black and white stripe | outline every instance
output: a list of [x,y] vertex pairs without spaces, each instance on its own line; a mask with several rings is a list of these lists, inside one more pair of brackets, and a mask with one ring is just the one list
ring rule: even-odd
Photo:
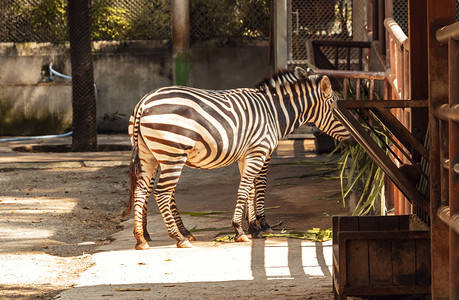
[[[330,80],[325,76],[310,75],[302,69],[298,68],[293,71],[280,71],[259,83],[256,88],[215,91],[183,87],[171,87],[161,88],[146,95],[136,106],[129,125],[129,131],[133,148],[131,167],[131,205],[134,203],[135,213],[134,234],[137,240],[136,249],[147,249],[149,236],[146,230],[146,219],[147,203],[157,172],[159,177],[154,194],[170,236],[178,241],[178,247],[191,247],[190,241],[195,239],[184,226],[175,204],[174,192],[184,165],[194,168],[209,169],[226,166],[238,161],[241,177],[232,224],[236,232],[236,241],[248,241],[241,226],[244,207],[247,203],[249,219],[249,232],[254,236],[269,228],[264,216],[264,200],[266,185],[266,174],[270,157],[277,145],[279,140],[304,123],[314,123],[318,128],[341,141],[350,138],[349,133],[332,114],[331,109],[332,102],[338,98],[331,89]],[[254,210],[253,201],[257,203]]]

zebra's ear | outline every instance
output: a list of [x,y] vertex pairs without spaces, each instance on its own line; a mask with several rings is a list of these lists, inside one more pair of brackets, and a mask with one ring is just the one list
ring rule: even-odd
[[332,92],[331,83],[329,79],[326,75],[324,75],[321,80],[320,84],[320,88],[322,92],[325,96],[329,96],[331,93]]
[[303,68],[299,67],[295,67],[294,72],[295,76],[299,78],[308,78],[308,74]]

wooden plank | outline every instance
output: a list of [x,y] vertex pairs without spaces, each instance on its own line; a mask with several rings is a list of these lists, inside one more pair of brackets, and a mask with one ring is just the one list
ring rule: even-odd
[[[431,264],[430,247],[431,247],[429,239],[419,239],[415,241],[416,261],[416,285],[431,285]],[[445,272],[448,270],[444,270]]]
[[343,216],[339,217],[339,224],[338,228],[339,232],[346,231],[358,231],[358,219],[357,217],[349,216]]
[[369,268],[370,286],[392,286],[392,240],[383,240],[373,239],[369,241]]
[[332,216],[332,237],[333,245],[336,245],[338,242],[337,234],[338,235],[339,216]]
[[380,217],[376,216],[363,216],[358,218],[359,222],[359,231],[379,231],[380,227]]
[[369,286],[369,264],[368,266],[369,259],[368,257],[369,253],[368,244],[368,240],[348,240],[346,244],[346,263],[347,267],[346,272],[346,286],[357,287],[362,287]]
[[[366,296],[366,295],[370,296],[395,295],[409,295],[430,294],[430,286],[416,286],[398,287],[376,286],[372,287],[352,287],[344,288],[345,295],[362,296]],[[404,299],[410,299],[409,297],[407,298]],[[384,298],[387,299],[392,299],[390,298]]]
[[400,229],[400,220],[399,216],[384,216],[380,221],[380,230],[383,231],[399,231]]
[[404,216],[399,216],[400,228],[400,230],[409,230],[410,222],[410,216],[408,215],[402,215]]
[[351,231],[349,232],[339,232],[339,239],[346,239],[351,240],[351,239],[355,240],[360,239],[387,239],[385,240],[391,239],[395,240],[412,239],[429,239],[429,231],[396,231],[392,232],[386,231]]
[[423,157],[428,160],[428,151],[424,147],[411,133],[393,114],[386,109],[381,108],[377,108],[372,110],[375,114],[389,129],[404,146],[408,149],[412,148]]
[[416,259],[415,244],[415,240],[411,239],[405,240],[398,240],[393,243],[393,286],[412,286],[416,285]]

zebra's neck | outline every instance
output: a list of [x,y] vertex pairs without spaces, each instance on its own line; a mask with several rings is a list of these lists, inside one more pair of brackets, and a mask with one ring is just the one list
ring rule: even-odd
[[313,102],[306,91],[308,89],[302,85],[294,86],[293,85],[288,87],[284,91],[280,91],[277,93],[266,92],[266,98],[270,105],[277,131],[277,137],[280,139],[291,133],[300,126],[307,122],[307,119],[310,114],[308,112],[311,107]]

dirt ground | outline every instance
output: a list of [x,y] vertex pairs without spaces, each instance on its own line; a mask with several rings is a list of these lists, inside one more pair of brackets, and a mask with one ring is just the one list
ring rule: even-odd
[[[109,244],[113,239],[111,235],[121,230],[121,215],[128,197],[128,171],[126,166],[114,167],[98,167],[39,169],[18,169],[0,170],[0,299],[51,299],[62,291],[70,288],[76,283],[79,274],[91,266],[91,258],[102,245]],[[325,157],[312,154],[307,163],[300,163],[296,160],[274,159],[269,171],[266,205],[269,209],[267,216],[269,224],[281,222],[284,229],[304,231],[313,227],[330,228],[332,215],[347,214],[336,193],[339,188],[339,179],[324,178],[318,175],[329,172],[322,168],[320,163]],[[176,191],[177,206],[183,212],[223,211],[217,218],[226,218],[229,226],[239,179],[237,165],[214,170],[199,170],[185,169]],[[151,200],[149,213],[155,213],[157,206]],[[149,227],[160,227],[165,230],[164,224],[149,224]],[[136,243],[132,237],[132,247]]]

